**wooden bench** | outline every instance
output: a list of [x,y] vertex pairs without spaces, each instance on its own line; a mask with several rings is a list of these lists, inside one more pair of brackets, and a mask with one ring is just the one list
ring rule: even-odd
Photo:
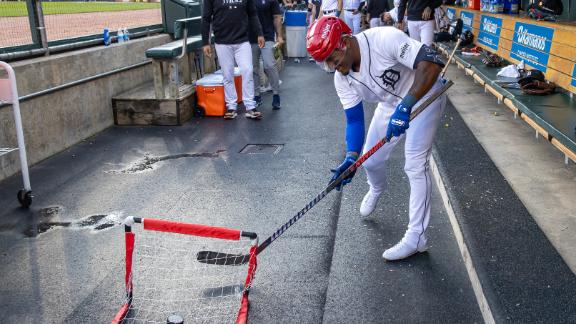
[[[513,63],[518,63],[523,59],[528,67],[538,69],[545,73],[546,79],[555,83],[570,93],[576,94],[576,25],[568,23],[562,23],[538,21],[513,15],[494,14],[455,7],[447,7],[455,19],[464,16],[465,18],[473,17],[469,26],[475,37],[474,44],[500,56]],[[527,52],[528,56],[533,54],[543,60],[539,62],[525,58],[518,52]],[[534,49],[530,48],[525,44],[541,45],[542,48]],[[524,37],[518,38],[522,32]]]
[[[537,137],[541,136],[545,138],[557,148],[565,154],[565,164],[570,159],[576,163],[576,102],[570,93],[563,91],[545,96],[525,95],[521,90],[506,88],[498,80],[497,73],[500,68],[488,67],[482,63],[482,58],[478,56],[467,56],[457,52],[454,58],[455,63],[469,75],[473,77],[475,82],[484,87],[485,92],[493,94],[497,98],[499,103],[503,103],[522,119],[535,129]],[[438,43],[437,45],[442,53],[448,57],[456,43]],[[505,64],[511,64],[508,60]]]
[[[206,70],[213,70],[215,63],[211,60],[205,59],[202,50],[202,39],[200,34],[201,26],[201,16],[178,20],[175,23],[174,35],[178,40],[146,50],[146,57],[151,58],[153,67],[154,79],[154,86],[156,99],[176,99],[193,90],[195,80],[201,77]],[[168,80],[165,80],[165,66],[168,66]]]
[[[175,21],[174,37],[178,40],[146,50],[146,56],[152,60],[154,79],[153,84],[145,84],[113,97],[112,101],[114,114],[115,125],[181,125],[192,117],[195,109],[195,81],[202,76],[204,71],[211,71],[215,68],[210,64],[215,64],[213,59],[209,60],[204,58],[202,51],[202,42],[200,34],[201,16]],[[165,65],[168,69],[168,81],[165,75]]]

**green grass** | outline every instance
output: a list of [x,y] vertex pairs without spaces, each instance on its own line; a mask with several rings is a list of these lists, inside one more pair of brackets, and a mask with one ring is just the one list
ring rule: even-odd
[[[44,15],[63,14],[99,12],[122,11],[150,9],[160,9],[160,3],[133,3],[98,2],[43,2],[42,5]],[[27,12],[26,3],[22,1],[2,1],[0,4],[0,17],[13,17],[28,16]]]

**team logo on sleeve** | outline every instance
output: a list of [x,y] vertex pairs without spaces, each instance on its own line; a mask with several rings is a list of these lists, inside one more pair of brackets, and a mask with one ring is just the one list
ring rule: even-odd
[[406,43],[403,43],[400,49],[400,58],[404,59],[406,54],[408,51],[410,47],[410,44]]
[[395,87],[396,83],[400,80],[400,72],[392,69],[388,69],[383,72],[383,74],[379,76],[383,83],[385,88],[391,88],[392,90],[396,90]]

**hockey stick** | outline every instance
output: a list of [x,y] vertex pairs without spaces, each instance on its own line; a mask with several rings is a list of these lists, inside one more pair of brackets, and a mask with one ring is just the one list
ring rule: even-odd
[[[258,246],[256,254],[258,254],[268,247],[271,243],[279,237],[290,227],[294,224],[329,193],[335,188],[346,178],[355,171],[370,157],[388,141],[384,137],[368,151],[359,157],[357,161],[342,173],[337,179],[333,181],[300,211],[274,233]],[[250,255],[229,254],[225,253],[210,251],[201,251],[197,253],[197,261],[204,263],[222,265],[242,265],[249,261]],[[443,86],[416,108],[410,115],[410,120],[412,120],[417,116],[434,101],[449,89],[454,83],[450,80],[445,80]],[[446,71],[443,70],[442,75]]]

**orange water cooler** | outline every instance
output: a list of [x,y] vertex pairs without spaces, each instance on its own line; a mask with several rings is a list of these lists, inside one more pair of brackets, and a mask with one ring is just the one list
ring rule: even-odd
[[[214,73],[206,75],[202,78],[196,81],[196,94],[197,98],[196,105],[198,109],[202,111],[202,115],[207,116],[224,116],[226,110],[225,95],[223,83],[223,77],[220,70],[219,70]],[[239,68],[235,68],[235,76],[234,81],[238,99],[237,101],[239,104],[242,100],[242,80]]]
[[202,110],[204,116],[225,116],[226,108],[224,92],[223,79],[221,74],[208,74],[196,82],[196,94],[197,98],[196,105],[198,109]]

